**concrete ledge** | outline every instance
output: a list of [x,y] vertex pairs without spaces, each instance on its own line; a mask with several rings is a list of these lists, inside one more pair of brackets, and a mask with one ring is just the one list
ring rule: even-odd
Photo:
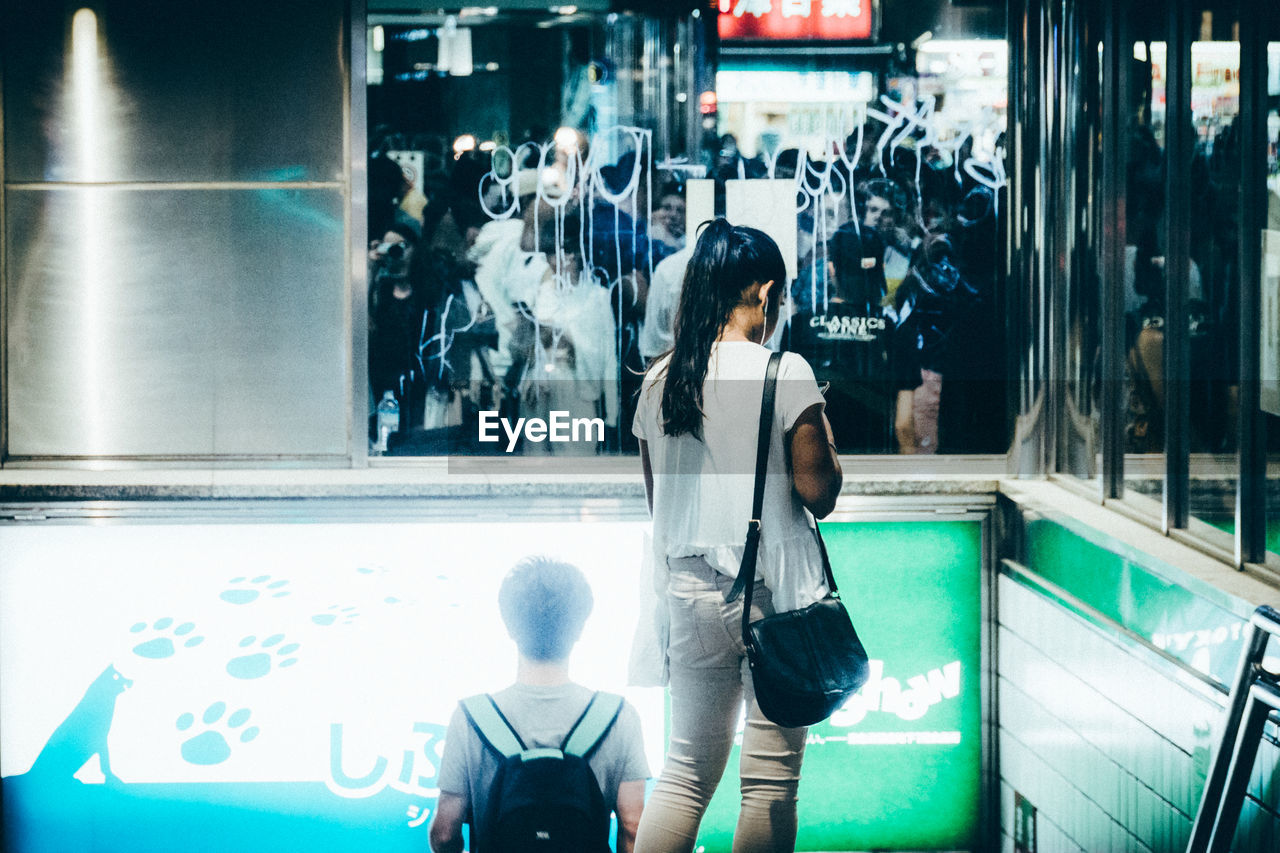
[[[0,468],[0,502],[65,501],[145,501],[214,499],[403,498],[492,497],[631,498],[643,496],[643,484],[638,459],[625,457],[584,460],[580,472],[567,473],[565,459],[508,460],[498,471],[493,460],[470,464],[439,459],[384,463],[356,469],[230,469],[132,468],[112,469]],[[928,467],[948,469],[942,472],[922,470],[897,459],[847,457],[841,460],[846,474],[842,494],[853,496],[995,496],[998,480],[988,465],[978,464],[979,471],[966,472],[973,462],[958,458]]]

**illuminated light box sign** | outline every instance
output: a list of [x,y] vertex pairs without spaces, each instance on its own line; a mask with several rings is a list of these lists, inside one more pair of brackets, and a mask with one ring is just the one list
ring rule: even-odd
[[870,40],[873,36],[874,0],[719,0],[718,32],[721,39],[728,40]]
[[[660,769],[665,732],[663,690],[626,688],[625,673],[635,613],[637,567],[647,525],[639,522],[202,524],[194,523],[0,527],[0,760],[4,816],[0,846],[9,851],[426,850],[444,734],[458,697],[503,687],[515,677],[514,649],[497,614],[496,592],[502,576],[521,556],[550,553],[579,565],[592,587],[596,605],[572,661],[573,676],[585,685],[625,693],[640,712],[651,769]],[[900,848],[962,849],[972,844],[980,775],[978,675],[980,536],[976,523],[835,524],[825,527],[846,594],[876,665],[872,682],[810,738],[801,796],[801,850]],[[721,797],[704,823],[706,850],[725,850],[736,819]],[[880,844],[886,832],[903,844]]]
[[[982,764],[981,631],[982,536],[978,522],[886,522],[882,523],[824,524],[822,528],[839,588],[872,662],[869,682],[826,722],[810,728],[801,777],[797,850],[970,850],[978,847]],[[736,746],[723,782],[709,808],[697,845],[708,853],[730,853],[737,814]]]

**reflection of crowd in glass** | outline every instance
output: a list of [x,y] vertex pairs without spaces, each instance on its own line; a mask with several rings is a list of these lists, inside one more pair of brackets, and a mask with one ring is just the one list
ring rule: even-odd
[[400,403],[402,428],[392,452],[411,453],[445,452],[451,428],[474,436],[477,412],[495,410],[514,417],[544,416],[553,409],[605,420],[613,448],[625,440],[616,426],[629,421],[634,387],[646,361],[640,346],[652,268],[685,246],[682,184],[649,172],[648,156],[629,151],[598,171],[602,193],[585,195],[575,185],[564,204],[566,178],[574,173],[568,158],[586,158],[586,140],[579,136],[542,160],[532,147],[516,150],[517,162],[497,163],[489,152],[470,151],[459,154],[444,171],[425,176],[425,192],[416,191],[405,172],[386,151],[390,144],[375,144],[369,163],[370,302],[369,363],[371,403],[392,390]]
[[[558,138],[553,149],[518,149],[516,170],[489,152],[465,151],[425,179],[420,193],[385,151],[391,144],[375,144],[369,164],[370,292],[369,361],[371,404],[390,389],[401,402],[401,453],[444,453],[447,429],[474,431],[476,412],[487,409],[527,418],[558,408],[607,421],[610,449],[627,449],[634,394],[645,365],[670,347],[675,314],[694,235],[686,236],[685,198],[679,174],[651,168],[648,151],[626,150],[598,171],[598,192],[586,193],[576,181],[564,206],[565,146]],[[851,168],[833,156],[831,168],[792,149],[778,152],[771,177],[811,183],[798,194],[799,275],[791,287],[791,322],[773,344],[803,353],[827,387],[828,409],[841,451],[863,453],[1004,452],[1002,324],[994,301],[999,253],[997,196],[936,149],[925,148],[919,164],[914,146],[879,147],[873,121],[860,139],[849,138]],[[705,164],[722,191],[725,179],[769,177],[764,161],[744,158],[728,135]],[[823,173],[838,192],[825,194],[811,186]],[[587,157],[588,141],[578,135],[576,156]]]
[[[777,152],[772,177],[801,180],[811,191],[815,181],[827,180],[836,190],[827,196],[801,194],[799,222],[800,274],[792,289],[792,316],[783,345],[806,356],[827,388],[827,410],[842,451],[864,453],[1004,452],[1007,448],[1004,423],[1002,326],[995,296],[1000,256],[998,202],[995,191],[977,181],[940,149],[879,146],[884,127],[873,120],[845,142],[845,159],[832,155],[830,164],[812,160],[794,149]],[[768,176],[765,158],[743,159],[733,137],[722,138],[714,175],[720,180]],[[967,142],[955,156],[967,158],[971,145]],[[853,209],[846,198],[852,187]]]
[[441,337],[440,330],[467,330],[449,341],[454,349],[448,363],[470,365],[475,353],[481,353],[494,334],[492,319],[485,322],[483,301],[477,294],[465,250],[474,241],[486,218],[465,188],[479,180],[476,163],[459,161],[450,176],[435,175],[423,192],[415,188],[400,165],[382,152],[369,160],[369,378],[372,403],[391,390],[399,401],[402,437],[444,415],[456,377],[440,356],[447,336]]

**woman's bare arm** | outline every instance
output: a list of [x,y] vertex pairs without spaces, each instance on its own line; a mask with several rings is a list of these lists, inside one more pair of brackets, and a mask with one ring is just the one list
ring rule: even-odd
[[788,445],[790,452],[793,487],[804,505],[816,518],[823,518],[833,510],[840,492],[843,476],[834,445],[834,435],[819,402],[801,412],[790,432]]

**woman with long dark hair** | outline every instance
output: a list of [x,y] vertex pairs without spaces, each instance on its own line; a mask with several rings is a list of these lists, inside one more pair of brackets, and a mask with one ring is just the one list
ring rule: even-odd
[[[751,508],[757,435],[764,375],[771,351],[764,345],[776,327],[788,278],[778,246],[763,232],[716,219],[700,235],[686,274],[676,319],[673,350],[654,361],[644,379],[633,429],[639,440],[653,527],[655,586],[659,603],[659,637],[669,637],[660,662],[669,678],[672,714],[670,740],[663,770],[643,815],[635,849],[641,853],[672,853],[693,850],[699,823],[724,771],[744,698],[748,704],[741,748],[741,807],[733,848],[735,853],[794,850],[797,827],[796,802],[806,730],[782,728],[764,718],[754,700],[740,632],[742,598],[725,601],[740,565]],[[802,357],[787,352],[780,363],[765,485],[759,563],[752,607],[754,618],[807,605],[826,595],[821,559],[807,512],[821,518],[833,509],[843,479],[813,372]]]

